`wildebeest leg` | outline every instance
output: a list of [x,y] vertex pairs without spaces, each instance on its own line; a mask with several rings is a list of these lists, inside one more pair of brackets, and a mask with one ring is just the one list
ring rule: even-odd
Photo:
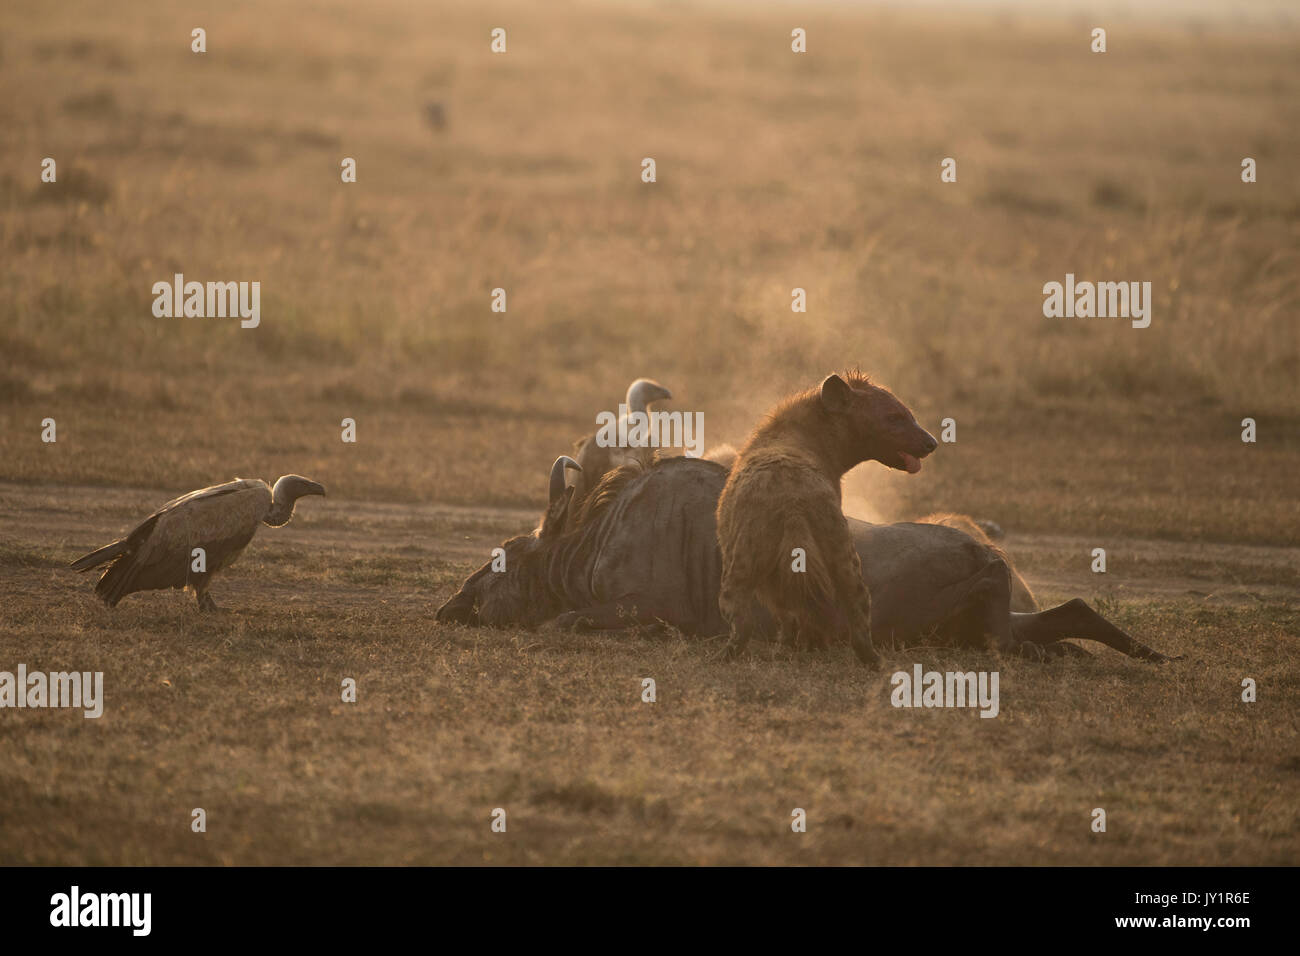
[[942,628],[960,645],[984,647],[1006,653],[1015,653],[1040,661],[1046,656],[1042,646],[1016,633],[1011,625],[1012,580],[1010,567],[1002,558],[993,558],[972,576],[939,592],[935,604],[951,609],[950,616]]
[[1049,644],[1065,638],[1077,638],[1097,641],[1135,658],[1160,662],[1177,659],[1169,657],[1139,642],[1106,620],[1081,599],[1075,598],[1059,606],[1043,611],[1031,613],[1012,613],[1011,628],[1017,639],[1037,644]]
[[[995,558],[989,561],[972,576],[939,592],[935,599],[937,606],[950,608],[950,615],[946,628],[960,644],[971,646],[984,646],[1006,652],[1023,650],[1024,639],[1013,635],[1010,620],[1011,579],[1009,567],[1001,558]],[[1042,657],[1034,646],[1034,656]]]
[[1093,658],[1092,654],[1081,647],[1067,641],[1059,641],[1043,645],[1038,645],[1047,657],[1060,657]]
[[200,590],[196,591],[198,606],[201,611],[217,611],[219,609],[205,587]]

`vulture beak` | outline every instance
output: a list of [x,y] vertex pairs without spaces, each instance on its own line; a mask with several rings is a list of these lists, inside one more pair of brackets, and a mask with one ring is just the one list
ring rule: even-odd
[[[314,495],[325,496],[326,492],[323,485],[310,479],[301,476],[291,475],[280,480],[284,483],[284,493],[289,497],[295,500],[302,497]],[[281,482],[277,482],[275,486],[280,487]]]

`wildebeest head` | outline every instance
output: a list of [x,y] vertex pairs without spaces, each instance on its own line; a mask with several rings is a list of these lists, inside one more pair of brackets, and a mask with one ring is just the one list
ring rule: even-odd
[[931,453],[937,446],[937,440],[917,423],[911,411],[887,389],[870,383],[865,376],[850,373],[848,381],[833,373],[821,384],[820,399],[835,432],[836,442],[855,462],[873,460],[895,469],[916,473],[921,469],[920,459]]
[[540,525],[534,532],[509,539],[500,546],[505,555],[497,555],[472,574],[455,594],[437,610],[436,619],[440,622],[493,626],[516,624],[531,627],[556,615],[560,610],[547,585],[548,559],[555,541],[564,533],[567,514],[574,492],[573,488],[564,486],[565,468],[581,469],[572,458],[561,456],[552,467],[549,485],[549,503]]

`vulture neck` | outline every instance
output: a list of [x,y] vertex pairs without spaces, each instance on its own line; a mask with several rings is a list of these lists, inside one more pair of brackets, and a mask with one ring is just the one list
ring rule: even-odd
[[271,508],[263,519],[263,523],[271,527],[280,527],[288,523],[293,515],[296,499],[274,499]]

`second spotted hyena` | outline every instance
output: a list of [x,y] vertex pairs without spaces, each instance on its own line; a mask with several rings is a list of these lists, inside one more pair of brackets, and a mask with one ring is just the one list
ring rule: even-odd
[[860,660],[871,667],[879,665],[870,630],[870,598],[842,509],[841,480],[853,466],[870,459],[913,474],[921,469],[920,460],[935,449],[938,441],[917,423],[911,411],[887,389],[871,384],[864,374],[830,375],[820,386],[795,395],[773,409],[740,452],[718,504],[717,531],[723,561],[719,610],[730,624],[734,651],[745,647],[755,626],[756,600],[772,613],[785,634],[801,644],[822,645],[847,636]]

